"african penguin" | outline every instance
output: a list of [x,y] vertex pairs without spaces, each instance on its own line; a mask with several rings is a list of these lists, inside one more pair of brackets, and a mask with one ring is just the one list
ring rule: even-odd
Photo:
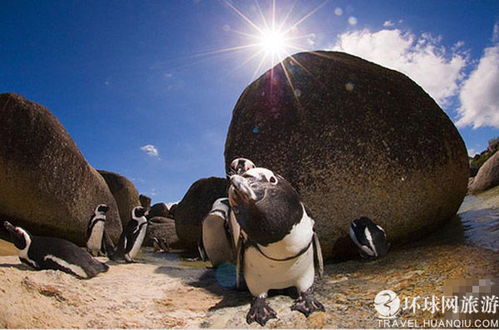
[[141,247],[147,230],[147,226],[148,222],[146,218],[147,213],[147,209],[141,206],[136,206],[131,213],[131,217],[123,231],[118,242],[118,246],[116,251],[111,258],[112,260],[121,259],[125,259],[126,262],[134,262],[134,259]]
[[219,198],[214,203],[211,210],[203,221],[202,228],[202,240],[205,251],[208,258],[214,267],[233,261],[234,248],[231,244],[232,238],[229,234],[228,223],[230,208],[228,198]]
[[36,236],[31,235],[25,230],[20,227],[16,227],[7,221],[3,223],[5,228],[10,234],[11,240],[19,251],[19,257],[22,262],[37,270],[48,269],[59,270],[73,275],[79,278],[86,279],[93,277],[100,273],[108,271],[108,266],[95,259],[86,251],[71,242],[60,238]]
[[105,204],[99,204],[96,208],[88,223],[86,235],[87,241],[86,245],[89,252],[94,256],[101,254],[105,255],[105,247],[106,245],[104,239],[104,227],[106,219],[106,213],[110,208]]
[[366,217],[362,217],[352,221],[349,230],[349,234],[354,243],[359,247],[360,255],[364,258],[374,258],[386,256],[390,247],[390,243],[387,242],[386,234],[383,228],[376,224],[370,219]]
[[229,178],[232,175],[236,174],[240,175],[249,170],[256,167],[254,163],[250,160],[245,158],[236,158],[231,162],[230,169],[228,173]]
[[238,247],[237,257],[247,286],[254,298],[246,318],[248,323],[257,322],[263,326],[269,319],[276,318],[276,313],[265,301],[269,290],[296,287],[300,295],[295,301],[291,309],[299,311],[307,316],[316,311],[324,311],[324,306],[311,295],[310,289],[314,281],[314,250],[319,251],[318,239],[314,232],[314,220],[308,215],[298,194],[291,184],[282,177],[265,168],[253,168],[240,175],[232,175],[229,190],[229,200],[236,222],[231,224],[240,228],[234,228],[233,233],[239,231],[241,235],[236,243]]

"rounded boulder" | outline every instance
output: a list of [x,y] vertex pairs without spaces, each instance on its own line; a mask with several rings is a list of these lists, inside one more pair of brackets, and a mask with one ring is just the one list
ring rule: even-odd
[[116,242],[122,228],[115,200],[104,180],[93,167],[89,165],[68,133],[57,119],[48,109],[17,94],[0,94],[0,121],[2,125],[0,129],[0,211],[1,217],[25,228],[33,234],[65,238],[84,246],[87,224],[97,205],[104,203],[109,205],[110,209],[107,214],[106,229],[111,238]]
[[414,239],[432,231],[455,214],[466,193],[469,173],[468,159],[464,142],[450,119],[425,91],[405,75],[345,53],[333,52],[312,52],[293,55],[264,74],[246,88],[235,106],[225,145],[225,163],[228,170],[231,161],[238,157],[248,158],[258,166],[269,168],[289,180],[298,191],[315,220],[325,257],[330,258],[355,254],[348,236],[350,221],[366,215],[386,230],[390,242],[399,243]]
[[211,209],[212,206],[216,199],[227,196],[227,181],[225,178],[212,177],[200,179],[193,183],[186,193],[181,201],[177,205],[174,210],[174,216],[176,230],[178,237],[183,244],[190,248],[196,248],[197,244],[201,242],[202,230],[202,222]]
[[470,193],[475,194],[479,193],[492,188],[499,185],[499,152],[494,152],[496,153],[492,156],[481,166],[472,182],[469,187]]
[[99,174],[103,177],[107,184],[117,204],[123,228],[131,218],[131,213],[134,207],[141,205],[139,199],[139,195],[137,190],[133,183],[125,177],[119,174],[103,170],[98,170]]

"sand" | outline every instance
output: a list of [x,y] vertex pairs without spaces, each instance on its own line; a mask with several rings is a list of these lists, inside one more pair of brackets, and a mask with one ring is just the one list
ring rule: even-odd
[[[251,297],[249,293],[221,288],[215,270],[207,269],[208,263],[184,260],[173,254],[155,254],[147,249],[140,257],[143,263],[121,264],[109,262],[110,268],[108,272],[88,280],[80,280],[66,273],[51,270],[35,271],[20,263],[16,256],[0,256],[0,328],[196,328],[200,327],[231,328],[260,327],[256,324],[247,325],[245,319]],[[424,240],[394,249],[384,258],[373,261],[356,260],[326,265],[324,278],[315,280],[315,296],[326,306],[326,312],[313,313],[308,319],[298,312],[289,310],[293,299],[286,295],[279,295],[269,298],[269,305],[278,312],[279,319],[269,321],[266,327],[293,328],[304,328],[361,327],[378,328],[381,324],[374,308],[373,299],[380,290],[391,289],[401,297],[442,295],[450,280],[470,279],[474,280],[499,278],[499,252],[473,245],[473,240],[467,239],[460,221],[456,219]],[[445,318],[443,314],[418,311],[417,313],[403,313],[398,317],[402,320],[441,320]],[[12,247],[4,243],[0,247],[2,253],[12,253]],[[490,204],[487,208],[496,206],[497,189]],[[488,216],[484,219],[496,224],[499,219]],[[474,208],[470,203],[464,211],[469,212]],[[487,230],[493,230],[497,233],[498,228],[489,226]],[[489,214],[495,217],[495,211]]]

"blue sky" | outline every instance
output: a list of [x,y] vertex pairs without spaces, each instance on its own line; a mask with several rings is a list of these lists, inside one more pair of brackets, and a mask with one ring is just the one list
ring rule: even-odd
[[[199,0],[165,1],[38,1],[0,0],[0,92],[15,92],[46,106],[56,115],[71,135],[91,165],[125,175],[135,183],[140,192],[150,195],[154,201],[175,201],[181,198],[192,182],[202,177],[224,175],[223,149],[233,107],[244,88],[255,78],[273,65],[262,46],[246,47],[260,40],[247,35],[259,36],[266,21],[271,26],[272,2]],[[287,16],[285,27],[291,27],[312,12],[310,16],[290,30],[283,54],[306,50],[328,49],[343,50],[406,73],[432,95],[458,126],[470,152],[482,151],[491,137],[499,136],[499,1],[330,1],[276,1],[275,10],[277,24]],[[237,10],[256,26],[245,20]]]

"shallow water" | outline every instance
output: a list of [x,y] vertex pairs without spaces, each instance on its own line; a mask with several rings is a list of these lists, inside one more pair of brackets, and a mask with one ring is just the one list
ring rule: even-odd
[[467,243],[477,246],[495,251],[499,251],[499,186],[478,195],[467,195],[462,204],[458,212],[458,216],[464,228],[464,236]]

